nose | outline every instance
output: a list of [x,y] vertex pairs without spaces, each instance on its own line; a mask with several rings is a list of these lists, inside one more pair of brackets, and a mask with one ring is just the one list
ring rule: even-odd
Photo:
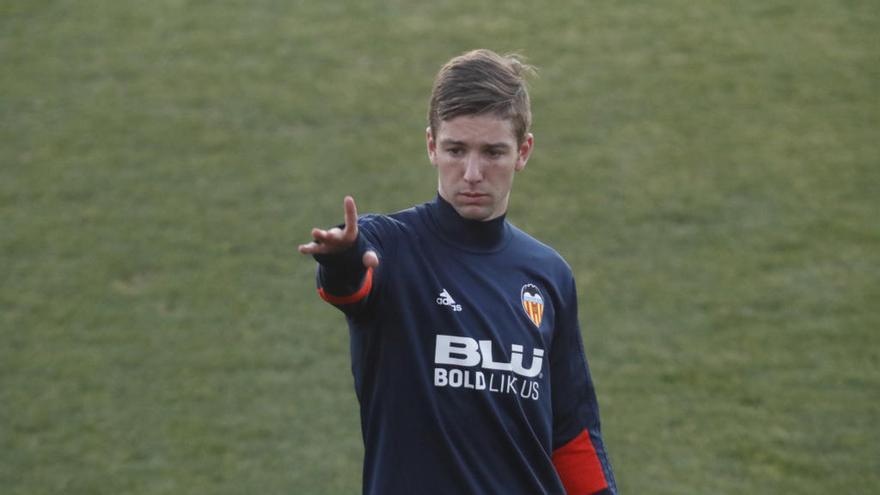
[[479,157],[472,154],[466,159],[465,166],[465,171],[463,179],[467,182],[472,183],[478,182],[482,180],[482,171]]

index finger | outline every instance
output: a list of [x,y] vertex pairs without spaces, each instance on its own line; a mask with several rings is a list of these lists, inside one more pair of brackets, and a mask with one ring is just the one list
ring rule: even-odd
[[344,214],[345,220],[344,237],[349,240],[354,240],[357,236],[357,210],[355,202],[352,196],[346,196],[344,199]]

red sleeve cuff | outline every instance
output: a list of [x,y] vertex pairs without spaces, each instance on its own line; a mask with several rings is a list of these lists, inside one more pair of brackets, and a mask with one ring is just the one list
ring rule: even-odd
[[568,495],[588,495],[596,493],[607,488],[608,484],[604,474],[601,462],[591,441],[588,429],[584,431],[569,442],[552,453],[552,461]]
[[370,292],[372,287],[373,271],[373,267],[368,267],[361,288],[353,294],[346,296],[336,296],[325,292],[323,288],[319,287],[318,290],[319,296],[325,301],[334,305],[344,305],[357,303],[367,296]]

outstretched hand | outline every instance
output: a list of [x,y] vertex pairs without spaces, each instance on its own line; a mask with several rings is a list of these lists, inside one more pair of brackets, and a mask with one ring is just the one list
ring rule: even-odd
[[[344,199],[344,212],[345,224],[343,229],[336,227],[326,230],[313,228],[311,232],[314,241],[298,246],[299,253],[306,255],[321,254],[333,254],[343,252],[356,242],[358,234],[357,211],[354,199],[347,195]],[[365,267],[376,267],[379,263],[378,255],[373,251],[369,250],[364,253],[362,260]]]

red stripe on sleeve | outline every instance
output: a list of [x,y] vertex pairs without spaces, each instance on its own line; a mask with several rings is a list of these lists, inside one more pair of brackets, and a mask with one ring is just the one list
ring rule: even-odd
[[591,442],[588,429],[584,431],[568,443],[555,451],[552,456],[552,461],[568,495],[587,495],[596,493],[608,487],[601,463]]
[[353,294],[346,296],[335,296],[325,292],[323,288],[318,288],[319,296],[325,301],[331,304],[340,305],[352,304],[358,302],[368,295],[372,287],[373,269],[372,267],[368,267],[363,283],[360,289]]

